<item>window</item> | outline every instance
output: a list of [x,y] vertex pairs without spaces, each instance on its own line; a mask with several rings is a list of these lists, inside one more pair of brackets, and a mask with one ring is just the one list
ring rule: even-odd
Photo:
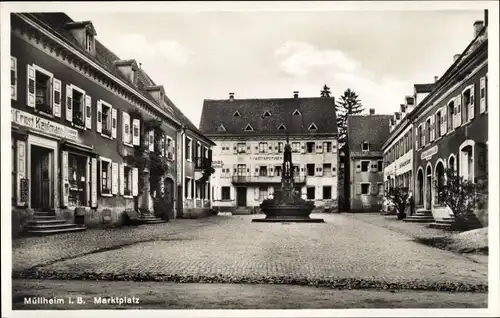
[[428,143],[429,142],[433,139],[431,139],[432,131],[432,123],[431,118],[428,118],[426,122],[426,126],[425,139]]
[[[52,76],[50,73],[42,71],[38,68],[36,68],[35,75],[34,87],[33,88],[35,96],[35,109],[44,113],[48,114],[52,114],[51,95],[51,84]],[[29,91],[31,92],[32,88],[30,84]]]
[[331,152],[332,150],[332,143],[330,142],[324,142],[323,144],[323,148],[325,152]]
[[447,108],[448,106],[447,113],[447,129],[448,131],[452,131],[454,127],[454,123],[455,107],[455,103],[453,100],[449,102]]
[[16,58],[11,56],[10,63],[10,72],[11,92],[11,98],[15,100],[17,100],[17,60]]
[[86,173],[87,159],[86,157],[68,153],[68,168],[69,190],[69,204],[72,206],[87,206],[87,202],[86,198],[87,194],[86,179]]
[[190,138],[186,137],[185,140],[186,147],[185,150],[185,159],[189,161],[193,160],[192,159],[192,149],[191,151],[192,144],[192,140]]
[[106,159],[101,157],[100,163],[101,167],[101,195],[104,196],[111,196],[113,192],[114,193],[116,189],[112,189],[114,188],[113,182],[116,177],[112,175],[117,173],[117,171],[113,169],[113,165],[111,161],[112,160]]
[[367,142],[363,142],[362,145],[362,151],[369,151],[369,143]]
[[486,96],[487,84],[487,74],[486,77],[481,77],[480,80],[480,113],[483,113],[487,111],[487,100]]
[[98,101],[98,111],[97,116],[98,126],[97,130],[99,133],[99,122],[101,126],[101,133],[106,136],[112,138],[113,136],[113,132],[116,128],[116,118],[113,114],[113,108],[108,104],[102,101]]
[[330,176],[332,173],[332,165],[329,163],[324,163],[323,166],[323,171],[326,176]]
[[237,143],[237,152],[240,153],[245,153],[246,151],[246,143]]
[[441,128],[442,120],[441,111],[438,111],[435,116],[435,127],[436,131],[435,132],[436,138],[442,137],[441,136]]
[[245,176],[246,174],[246,165],[244,164],[238,164],[237,167],[237,176]]
[[284,143],[282,142],[278,142],[278,151],[279,153],[283,153],[284,151]]
[[292,142],[292,152],[299,152],[300,150],[300,143],[298,142]]
[[124,191],[123,195],[126,196],[132,196],[132,168],[128,166],[124,166]]
[[259,145],[259,152],[262,153],[266,153],[268,148],[268,146],[267,142],[260,142]]
[[262,201],[266,199],[268,194],[268,188],[266,187],[259,187],[259,201]]
[[259,176],[267,176],[267,166],[260,166],[259,171]]
[[332,187],[330,186],[323,186],[323,199],[331,199],[332,197]]
[[371,192],[369,192],[370,188],[370,183],[362,183],[361,186],[361,194],[363,195],[367,195]]
[[419,148],[423,147],[424,145],[425,147],[425,136],[422,125],[418,127],[419,135]]
[[268,111],[264,111],[266,112],[263,114],[263,117],[270,117],[271,115],[272,114]]
[[221,194],[222,200],[230,200],[230,187],[224,186],[222,187],[221,188]]
[[315,146],[315,142],[308,142],[306,143],[307,151],[308,153],[312,153],[314,150]]
[[382,172],[383,170],[383,161],[380,161],[380,159],[377,163],[377,170],[378,172]]
[[247,131],[253,131],[253,127],[249,124],[248,123],[244,130]]
[[217,131],[218,132],[224,132],[226,131],[226,127],[225,129],[224,124],[223,126],[222,124],[218,126]]
[[275,176],[281,176],[281,172],[282,168],[281,166],[276,166],[274,170]]
[[314,200],[315,198],[315,187],[307,187],[307,199],[310,200]]
[[299,110],[297,109],[296,108],[292,114],[294,116],[301,116],[301,114]]
[[193,180],[190,178],[185,178],[185,194],[184,192],[185,198],[190,199],[192,196],[192,186]]
[[371,161],[361,161],[361,171],[363,172],[367,172],[369,168],[370,162]]
[[241,116],[239,112],[240,111],[235,111],[235,114],[234,112],[233,117],[240,117]]
[[286,128],[282,123],[278,128],[278,130],[283,131],[281,130],[286,130]]
[[318,129],[316,125],[313,123],[309,126],[308,130],[312,131],[316,131]]
[[307,164],[307,175],[310,176],[314,176],[315,174],[315,164]]
[[462,93],[463,99],[463,107],[462,118],[462,122],[471,121],[474,117],[474,98],[473,87],[475,86],[473,86],[468,88]]
[[[167,159],[172,160],[174,160],[174,153],[173,144],[173,140],[172,138],[167,136],[166,139],[167,158]],[[134,133],[135,135],[135,132]]]
[[94,39],[92,34],[88,32],[86,32],[85,40],[85,44],[86,50],[90,53],[92,53],[94,44]]
[[378,195],[380,196],[384,196],[384,184],[382,183],[378,183]]

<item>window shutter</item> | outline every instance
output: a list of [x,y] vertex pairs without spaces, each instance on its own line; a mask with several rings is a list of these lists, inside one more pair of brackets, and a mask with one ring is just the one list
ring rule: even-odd
[[426,123],[425,120],[422,124],[422,133],[423,131],[422,145],[420,146],[424,147],[425,146],[427,141],[427,136]]
[[378,172],[378,166],[377,162],[373,163],[373,162],[370,163],[371,167],[371,171],[374,172]]
[[61,168],[62,168],[61,189],[62,194],[61,192],[62,203],[63,207],[67,207],[69,202],[69,192],[68,161],[68,152],[66,151],[62,151],[62,164]]
[[430,129],[431,127],[430,132],[430,142],[432,142],[435,138],[435,118],[433,115],[430,119],[430,126],[431,124]]
[[73,90],[71,85],[67,84],[66,87],[66,120],[72,122],[73,112],[73,101],[72,94]]
[[92,125],[92,109],[91,96],[87,95],[85,95],[85,127],[89,129],[91,129]]
[[17,140],[17,176],[16,182],[17,186],[16,188],[17,190],[17,204],[22,207],[25,203],[26,202],[22,200],[21,195],[21,179],[24,179],[26,176],[26,142],[21,140]]
[[254,190],[254,199],[255,201],[259,201],[259,187],[255,187]]
[[125,185],[124,170],[125,164],[121,163],[123,164],[112,163],[118,168],[116,168],[117,172],[117,176],[116,181],[117,179],[117,185],[119,181],[119,193],[122,195],[124,195],[125,189]]
[[259,176],[259,167],[257,166],[255,166],[255,170],[254,174],[255,176]]
[[111,110],[112,119],[111,120],[111,132],[112,138],[116,138],[117,136],[117,109],[113,108]]
[[419,135],[419,131],[418,126],[416,130],[415,128],[415,149],[416,151],[419,147],[419,139],[420,139]]
[[91,207],[95,208],[96,206],[97,208],[97,189],[98,185],[97,178],[97,159],[92,157],[91,162]]
[[323,153],[323,143],[319,142],[317,144],[316,142],[317,148],[317,152],[319,153]]
[[161,135],[160,140],[160,154],[163,156],[165,156],[165,136],[163,135]]
[[454,128],[455,128],[459,127],[462,123],[462,96],[460,95],[459,94],[456,98],[456,107],[457,111],[455,112],[455,116],[456,118],[454,122]]
[[154,130],[150,130],[148,133],[148,149],[150,152],[154,152]]
[[138,119],[133,119],[132,125],[133,127],[132,131],[133,133],[133,137],[132,139],[133,145],[140,145],[140,120]]
[[306,151],[306,147],[305,149],[306,144],[304,143],[300,143],[301,147],[301,153],[305,153]]
[[356,164],[356,172],[361,172],[361,163],[359,162],[357,163]]
[[130,143],[130,117],[128,113],[123,111],[122,114],[122,141],[127,144]]
[[52,101],[53,115],[56,117],[61,117],[61,91],[62,85],[60,80],[54,78],[52,79],[53,83]]
[[[118,163],[114,162],[111,163],[111,174],[112,186],[111,193],[115,195],[118,194],[118,190],[119,174]],[[123,193],[123,192],[124,191],[120,192]]]
[[235,175],[236,175],[237,171],[237,164],[233,164],[233,169],[232,174]]
[[469,108],[469,112],[468,110],[469,118],[467,119],[471,120],[474,119],[475,115],[475,84],[471,84],[473,85],[470,85],[470,102],[468,106]]
[[[481,77],[480,80],[480,112],[481,114],[485,112],[486,110],[486,79],[485,77]],[[484,96],[481,96],[481,93],[484,89]]]
[[358,183],[355,185],[356,189],[356,193],[357,195],[361,195],[361,185],[362,184]]
[[36,81],[36,75],[35,68],[31,65],[28,64],[27,67],[27,106],[32,107],[34,108],[36,103],[35,101]]
[[132,194],[133,196],[137,196],[138,194],[138,168],[132,168]]
[[442,117],[441,124],[441,134],[444,135],[447,133],[447,129],[448,125],[447,120],[448,116],[447,115],[447,106],[443,106],[441,110]]
[[11,98],[15,100],[17,100],[17,60],[16,58],[11,56]]
[[254,148],[254,154],[258,154],[259,152],[259,144],[258,142],[253,146]]
[[371,184],[370,186],[371,194],[373,195],[377,195],[378,193],[378,186],[375,186],[375,184]]
[[103,132],[102,131],[102,103],[99,99],[99,101],[97,101],[97,114],[96,127],[96,131],[99,133]]

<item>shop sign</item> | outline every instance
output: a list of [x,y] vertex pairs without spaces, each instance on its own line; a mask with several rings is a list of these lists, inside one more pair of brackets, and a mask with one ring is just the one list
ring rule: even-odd
[[41,117],[19,110],[12,108],[11,111],[11,120],[12,122],[22,126],[58,137],[63,138],[74,141],[78,141],[78,131],[75,129],[69,127]]
[[411,163],[412,160],[410,159],[408,159],[399,164],[399,168],[402,168]]
[[216,161],[212,161],[212,167],[215,168],[222,168],[224,165],[222,160],[214,160]]
[[433,155],[437,154],[438,150],[438,146],[436,145],[426,150],[421,153],[421,160],[427,160],[431,159]]
[[260,155],[258,156],[251,156],[249,157],[250,161],[283,161],[283,156],[266,156]]

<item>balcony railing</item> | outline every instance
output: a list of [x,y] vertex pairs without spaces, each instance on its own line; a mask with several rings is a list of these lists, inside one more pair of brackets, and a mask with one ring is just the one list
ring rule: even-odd
[[[249,176],[233,175],[232,178],[232,183],[238,184],[259,183],[277,183],[277,184],[281,183],[282,176]],[[294,176],[294,180],[296,184],[305,183],[306,181],[306,176]]]
[[196,157],[194,161],[195,165],[195,169],[198,170],[203,170],[210,167],[211,166],[211,162],[209,158],[198,157],[197,159]]

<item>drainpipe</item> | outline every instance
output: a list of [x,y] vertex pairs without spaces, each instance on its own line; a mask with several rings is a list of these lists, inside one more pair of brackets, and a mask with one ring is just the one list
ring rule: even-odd
[[181,129],[181,142],[180,144],[182,145],[180,153],[180,158],[177,160],[180,160],[181,164],[181,175],[182,193],[177,196],[181,198],[181,200],[178,204],[178,211],[180,211],[184,212],[183,207],[185,188],[186,187],[185,180],[185,160],[184,156],[186,144],[185,146],[185,140],[186,130],[187,128],[184,124]]

